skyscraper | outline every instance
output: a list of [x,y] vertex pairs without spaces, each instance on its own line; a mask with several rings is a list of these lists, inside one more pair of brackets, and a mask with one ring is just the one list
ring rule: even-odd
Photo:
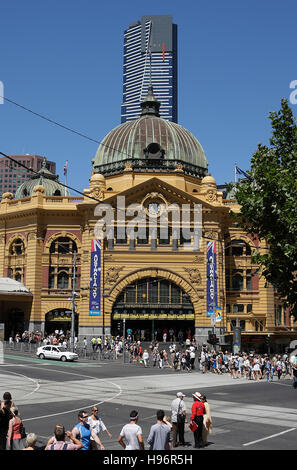
[[147,93],[150,80],[151,78],[155,96],[161,103],[160,113],[161,117],[170,121],[177,122],[177,25],[173,24],[171,15],[155,15],[151,16],[143,16],[141,20],[131,24],[124,34],[124,54],[123,77],[123,101],[121,109],[121,123],[139,118],[139,104],[145,97]]

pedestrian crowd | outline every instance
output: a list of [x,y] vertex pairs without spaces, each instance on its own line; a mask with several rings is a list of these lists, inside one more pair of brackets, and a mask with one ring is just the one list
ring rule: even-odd
[[[78,421],[71,430],[66,430],[62,424],[57,424],[52,435],[44,447],[37,446],[37,437],[33,432],[27,435],[20,413],[9,392],[4,392],[0,409],[0,450],[105,450],[100,437],[104,431],[110,439],[112,435],[98,413],[98,406],[93,406],[89,413],[82,409],[78,414]],[[185,425],[193,432],[193,446],[198,449],[208,445],[208,437],[212,430],[212,421],[209,404],[206,397],[198,392],[192,393],[193,403],[190,416],[188,417],[183,393],[179,391],[171,404],[171,417],[166,417],[164,410],[159,409],[156,414],[156,423],[152,425],[147,440],[150,450],[169,450],[180,446],[187,447],[191,444],[185,441]],[[293,388],[297,389],[297,354],[290,357],[286,354],[273,356],[248,354],[243,353],[237,354],[208,352],[205,346],[199,355],[199,360],[201,373],[207,372],[221,374],[223,366],[233,379],[243,378],[258,381],[265,378],[270,383],[276,375],[279,381],[282,376],[289,375],[293,380]],[[118,443],[126,450],[144,449],[145,445],[142,430],[139,424],[139,415],[137,410],[132,410],[130,414],[129,423],[123,426],[118,438]],[[148,358],[144,357],[145,351],[141,352],[141,344],[131,343],[132,358],[141,358],[146,368],[150,358],[159,363],[158,367],[162,368],[165,360],[169,367],[175,367],[176,349],[172,348],[169,356],[163,354],[162,360],[157,343],[152,344],[151,352]],[[188,362],[188,368],[195,367],[194,363]],[[189,351],[195,346],[191,343],[188,347]],[[212,367],[215,361],[217,367]]]
[[[89,413],[82,409],[78,414],[78,421],[70,432],[61,424],[56,425],[51,436],[43,446],[37,446],[38,438],[35,433],[27,434],[21,417],[10,393],[5,391],[1,402],[0,417],[0,450],[105,450],[99,435],[105,431],[110,439],[112,435],[98,414],[98,406],[93,406]],[[146,440],[149,450],[170,450],[180,446],[188,447],[192,444],[184,441],[185,427],[187,423],[193,432],[193,447],[200,448],[208,445],[208,436],[212,430],[212,422],[209,405],[205,396],[198,392],[192,393],[193,403],[191,414],[187,419],[187,410],[184,401],[185,394],[178,392],[171,404],[171,417],[167,417],[162,409],[156,411],[156,423],[152,424]],[[138,424],[139,418],[138,410],[131,410],[129,418],[129,422],[123,426],[117,440],[118,444],[126,450],[144,450],[146,445],[141,426]]]
[[243,378],[249,380],[259,381],[262,379],[272,382],[275,376],[279,380],[286,377],[293,378],[293,365],[287,353],[281,355],[279,354],[270,355],[266,354],[242,353],[235,354],[225,351],[226,352],[218,351],[220,352],[208,351],[204,346],[199,357],[199,368],[202,373],[211,372],[220,375],[228,372],[233,379],[238,379]]

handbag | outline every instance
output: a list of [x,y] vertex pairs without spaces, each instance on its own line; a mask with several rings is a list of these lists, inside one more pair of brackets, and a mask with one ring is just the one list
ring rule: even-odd
[[25,429],[25,428],[22,422],[21,421],[20,431],[21,439],[25,439],[27,436]]
[[195,432],[196,431],[198,427],[196,423],[193,421],[194,422],[190,423],[189,428],[192,432]]
[[180,425],[184,424],[185,420],[185,416],[182,414],[177,414],[177,424],[181,424]]

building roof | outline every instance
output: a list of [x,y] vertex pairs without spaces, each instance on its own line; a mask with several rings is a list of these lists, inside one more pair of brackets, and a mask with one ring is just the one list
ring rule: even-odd
[[[103,174],[115,174],[123,171],[125,162],[129,161],[135,169],[139,169],[145,171],[148,167],[147,160],[151,159],[149,168],[158,167],[157,160],[162,160],[162,167],[167,171],[174,168],[176,164],[182,163],[185,173],[196,175],[203,176],[207,173],[208,163],[205,154],[201,145],[192,133],[176,123],[160,118],[159,113],[160,104],[154,96],[152,87],[150,84],[147,96],[141,104],[142,112],[139,119],[123,123],[108,133],[99,146],[95,157],[92,161],[94,171]],[[158,147],[161,152],[160,158],[158,159],[157,151]],[[150,152],[150,148],[154,144],[153,152]],[[155,165],[151,162],[155,160]]]
[[33,195],[33,188],[40,185],[45,188],[45,195],[50,196],[69,196],[69,192],[59,181],[59,177],[46,168],[46,159],[44,158],[41,169],[36,173],[32,174],[29,179],[20,185],[16,191],[15,195],[15,199],[18,199]]
[[31,295],[31,293],[27,287],[23,284],[20,282],[10,278],[4,277],[0,277],[0,294],[9,293],[25,293]]

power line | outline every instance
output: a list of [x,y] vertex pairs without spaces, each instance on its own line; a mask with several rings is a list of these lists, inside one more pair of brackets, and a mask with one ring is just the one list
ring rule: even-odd
[[24,106],[6,97],[0,95],[0,99],[1,98],[10,103],[28,112],[61,128],[77,135],[88,140],[104,146],[109,149],[114,150],[125,155],[130,158],[134,158],[131,155],[126,152],[113,147],[107,145],[102,142],[97,140],[71,128],[51,119]]

